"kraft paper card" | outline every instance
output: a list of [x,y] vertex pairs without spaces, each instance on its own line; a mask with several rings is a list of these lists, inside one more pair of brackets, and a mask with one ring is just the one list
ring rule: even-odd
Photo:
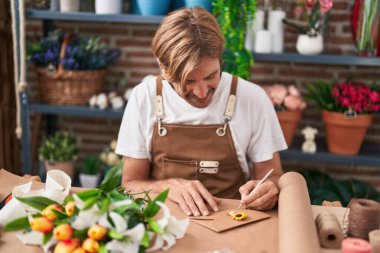
[[[261,220],[265,219],[270,217],[270,215],[266,213],[258,211],[245,209],[241,209],[237,210],[236,208],[230,208],[216,212],[208,216],[191,217],[190,220],[201,225],[216,232],[221,232],[235,228],[244,225]],[[247,214],[247,218],[243,220],[234,220],[228,213],[233,210],[235,213],[239,212],[243,212]]]

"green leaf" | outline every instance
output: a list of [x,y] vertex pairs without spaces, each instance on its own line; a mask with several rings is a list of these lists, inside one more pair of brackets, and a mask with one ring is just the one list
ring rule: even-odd
[[155,203],[158,201],[162,202],[164,203],[168,195],[169,191],[169,188],[161,193],[151,202],[148,205],[144,211],[144,215],[146,218],[150,218],[155,216],[159,211],[160,210],[160,206]]
[[19,230],[30,229],[30,225],[28,219],[28,217],[23,217],[16,219],[10,222],[5,225],[4,230],[7,232],[17,231]]
[[54,209],[52,209],[52,212],[56,214],[58,218],[63,219],[67,218],[68,216],[67,214],[58,210]]
[[150,219],[149,218],[148,223],[149,225],[152,230],[153,231],[160,235],[164,233],[162,232],[164,232],[162,228],[158,223],[156,220]]
[[99,247],[99,253],[108,253],[109,252],[108,249],[107,249],[105,244],[101,243]]
[[91,197],[93,198],[89,198],[85,201],[84,202],[84,206],[80,209],[83,210],[81,211],[86,210],[93,206],[98,199],[98,197]]
[[44,246],[51,238],[53,233],[46,233],[48,234],[43,234],[42,243]]
[[118,186],[119,186],[121,180],[122,172],[122,166],[123,162],[120,162],[119,164],[113,167],[108,171],[99,188],[105,192],[109,192],[111,191]]
[[110,229],[108,232],[108,236],[113,239],[120,240],[121,240],[125,237],[123,235],[119,233],[115,230],[114,229]]
[[87,235],[88,229],[84,229],[82,230],[74,230],[73,237],[76,238],[80,239],[82,241],[87,238]]
[[146,230],[144,234],[144,235],[141,241],[141,245],[145,247],[146,248],[150,245],[150,241],[148,232]]
[[34,197],[30,197],[24,198],[20,197],[16,197],[18,200],[36,209],[41,211],[47,207],[48,206],[54,204],[59,205],[58,203],[48,198],[40,196],[36,196]]
[[103,213],[107,212],[108,209],[110,205],[110,200],[108,196],[107,197],[102,199],[100,207],[100,212]]
[[89,190],[83,191],[76,194],[78,197],[84,201],[85,201],[90,198],[94,197],[98,197],[100,192],[99,189],[91,189]]

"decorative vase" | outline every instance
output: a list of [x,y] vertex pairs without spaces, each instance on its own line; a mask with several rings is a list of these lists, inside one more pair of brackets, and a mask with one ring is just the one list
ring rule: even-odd
[[100,175],[99,173],[94,175],[87,174],[81,173],[80,175],[79,173],[79,178],[81,186],[87,188],[96,188],[98,185],[98,183]]
[[44,163],[46,172],[50,171],[51,170],[56,169],[60,170],[64,172],[74,181],[75,175],[74,161],[58,162],[54,162],[52,163],[46,160],[45,161]]
[[96,0],[95,5],[95,10],[96,14],[120,14],[122,11],[122,7],[123,1],[121,0]]
[[201,7],[205,9],[211,13],[212,13],[212,1],[210,0],[184,0],[185,6],[189,8],[197,6]]
[[326,137],[327,144],[328,150],[331,153],[343,155],[356,155],[358,154],[368,128],[372,123],[372,115],[368,114],[357,115],[356,117],[352,118],[345,117],[343,113],[333,112],[324,110],[322,113],[322,118],[325,125]]
[[79,0],[60,0],[60,11],[63,12],[79,12],[80,2]]
[[321,35],[317,33],[315,34],[300,34],[297,39],[296,48],[298,52],[299,53],[305,55],[313,55],[321,53],[323,50],[323,39]]
[[170,4],[170,0],[162,0],[158,1],[156,0],[135,0],[135,7],[133,7],[133,9],[141,13],[141,15],[148,15],[146,16],[153,15],[166,15],[169,9]]
[[277,116],[281,126],[282,131],[284,135],[286,143],[287,143],[288,147],[291,147],[292,142],[297,129],[298,124],[302,116],[302,111],[298,110],[299,111],[285,111],[277,112]]

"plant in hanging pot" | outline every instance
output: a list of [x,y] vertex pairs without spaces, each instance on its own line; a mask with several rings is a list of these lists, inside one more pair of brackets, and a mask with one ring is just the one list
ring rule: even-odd
[[87,188],[96,188],[100,177],[100,173],[102,169],[103,164],[101,160],[98,156],[87,156],[83,161],[80,167],[80,171],[79,178],[81,186]]
[[74,179],[75,175],[75,170],[74,163],[77,158],[78,150],[79,152],[76,139],[66,131],[58,131],[53,135],[49,137],[44,138],[40,147],[38,151],[39,155],[39,160],[44,161],[46,172],[54,169],[58,169],[63,171],[70,176],[71,179]]
[[[296,5],[294,11],[296,17],[300,17],[302,13],[303,15],[304,21],[284,19],[283,23],[291,27],[296,30],[299,34],[297,41],[296,46],[297,51],[301,54],[310,55],[322,53],[324,45],[323,41],[323,36],[325,36],[327,36],[327,25],[329,17],[329,14],[333,5],[333,0],[297,0]],[[321,30],[323,27],[323,35],[321,35]]]
[[299,89],[294,85],[287,86],[280,84],[276,84],[272,85],[267,85],[263,87],[271,101],[276,111],[287,145],[290,147],[292,143],[298,124],[302,116],[302,111],[306,108],[306,104],[302,97]]
[[53,34],[36,43],[29,44],[27,48],[27,56],[28,62],[34,65],[38,76],[40,95],[44,102],[55,104],[76,105],[84,105],[92,95],[100,93],[102,90],[107,68],[120,54],[118,50],[112,49],[107,45],[98,37],[88,37],[73,35],[66,36]]
[[322,110],[322,118],[325,125],[326,139],[329,152],[336,154],[347,155],[356,155],[358,154],[368,128],[372,123],[372,117],[371,113],[380,111],[380,92],[374,87],[361,83],[339,83],[335,84],[323,82],[318,83],[308,85],[308,99],[317,103]]

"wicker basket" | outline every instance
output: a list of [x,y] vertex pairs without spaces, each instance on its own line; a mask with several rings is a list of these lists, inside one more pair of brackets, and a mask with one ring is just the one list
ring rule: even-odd
[[39,91],[43,102],[52,104],[67,105],[82,105],[87,104],[91,96],[102,91],[106,74],[106,70],[71,71],[64,71],[59,74],[59,72],[51,72],[44,68],[37,68],[36,71],[38,75],[39,83]]
[[[65,105],[86,105],[91,96],[101,92],[103,88],[106,74],[106,69],[96,70],[64,70],[60,63],[57,71],[50,71],[46,68],[36,68],[39,82],[39,91],[43,102],[52,104]],[[65,39],[62,44],[60,52],[60,58],[62,59],[65,53],[65,50],[68,40]]]

